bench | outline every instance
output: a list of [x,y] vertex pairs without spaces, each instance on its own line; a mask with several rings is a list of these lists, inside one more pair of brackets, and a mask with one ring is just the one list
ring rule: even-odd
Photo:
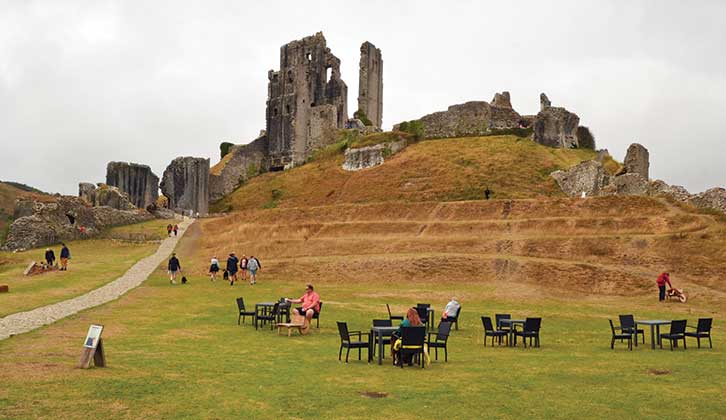
[[292,331],[295,329],[302,335],[306,333],[302,331],[309,329],[307,327],[306,329],[304,324],[296,323],[291,323],[293,322],[289,323],[277,323],[276,326],[278,329],[278,336],[281,332],[282,328],[287,328],[287,333],[288,337],[291,336]]

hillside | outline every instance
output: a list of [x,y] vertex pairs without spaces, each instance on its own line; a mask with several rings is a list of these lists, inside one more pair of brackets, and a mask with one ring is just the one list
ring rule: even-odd
[[212,206],[211,211],[216,212],[256,208],[313,206],[347,203],[368,203],[397,200],[412,202],[425,201],[452,201],[478,199],[482,197],[484,189],[488,186],[496,199],[527,198],[539,196],[564,196],[549,175],[553,171],[565,168],[595,157],[595,151],[582,149],[570,150],[545,147],[525,139],[512,136],[481,137],[423,141],[412,145],[400,153],[393,156],[383,165],[357,172],[348,172],[341,169],[343,155],[339,144],[318,153],[311,163],[283,172],[268,173],[254,178]]

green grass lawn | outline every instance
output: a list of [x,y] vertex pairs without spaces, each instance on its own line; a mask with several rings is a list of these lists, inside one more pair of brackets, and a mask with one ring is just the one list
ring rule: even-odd
[[[585,418],[722,419],[726,409],[722,395],[725,388],[726,362],[721,314],[691,304],[655,304],[643,298],[601,299],[580,301],[496,298],[497,290],[487,283],[440,284],[424,281],[396,285],[375,281],[363,283],[324,283],[315,285],[325,303],[320,329],[305,337],[280,335],[267,329],[257,331],[249,324],[237,327],[235,297],[244,296],[249,305],[286,296],[299,297],[307,279],[293,281],[267,278],[262,271],[258,285],[211,283],[203,275],[208,256],[196,254],[190,238],[185,237],[178,251],[192,284],[170,287],[162,266],[148,281],[119,300],[79,314],[45,328],[0,342],[0,418],[86,418],[97,415],[106,418],[259,418],[352,419],[392,417],[398,419],[431,418],[469,419],[488,418]],[[393,368],[388,357],[383,366],[354,360],[347,364],[337,361],[339,341],[335,320],[347,321],[351,330],[368,330],[372,319],[386,317],[386,302],[399,312],[418,302],[429,302],[440,310],[452,294],[459,296],[463,305],[461,330],[452,332],[448,364],[440,360],[425,368]],[[698,349],[690,341],[688,351],[653,351],[644,345],[631,352],[623,344],[610,351],[608,317],[617,318],[617,313],[635,313],[637,318],[694,319],[706,315],[715,316],[714,349]],[[516,317],[543,316],[541,349],[483,347],[480,316],[509,311]],[[89,323],[105,324],[104,339],[108,368],[75,369]],[[361,395],[366,392],[385,392],[387,397],[375,400]],[[656,376],[654,370],[668,372]]]
[[[158,247],[158,242],[133,243],[107,239],[68,242],[72,257],[69,263],[69,270],[65,272],[57,271],[26,277],[22,273],[31,261],[43,261],[45,248],[31,250],[20,253],[0,252],[0,283],[9,285],[10,293],[0,294],[0,317],[13,313],[32,309],[78,296],[112,281],[119,277],[134,264],[142,258],[153,253]],[[53,246],[56,256],[59,256],[60,250],[59,246]]]

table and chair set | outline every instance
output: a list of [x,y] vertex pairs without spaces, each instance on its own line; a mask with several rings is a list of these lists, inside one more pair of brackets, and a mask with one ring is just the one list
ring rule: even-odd
[[[655,349],[657,343],[659,348],[663,348],[663,340],[669,341],[671,351],[678,346],[679,341],[682,341],[683,349],[686,350],[686,337],[696,338],[697,342],[697,348],[701,348],[701,339],[708,339],[710,348],[712,348],[711,332],[712,322],[712,318],[700,318],[696,325],[689,326],[687,320],[683,319],[679,320],[641,319],[636,320],[633,314],[619,315],[620,325],[614,325],[611,319],[608,320],[611,328],[611,349],[614,349],[614,345],[617,340],[623,342],[627,341],[628,347],[632,352],[633,346],[638,347],[638,335],[642,340],[642,344],[645,344],[645,329],[638,326],[649,326],[650,334],[650,345],[651,349]],[[670,326],[668,332],[661,333],[661,327]]]
[[516,347],[518,337],[522,337],[522,342],[525,348],[527,347],[527,340],[528,338],[530,347],[540,347],[540,333],[542,318],[538,317],[529,317],[522,319],[516,319],[512,318],[511,314],[495,314],[495,322],[493,323],[491,317],[483,316],[481,318],[484,329],[484,345],[486,348],[487,342],[487,338],[491,336],[491,345],[494,345],[495,339],[500,346],[504,340],[507,347]]
[[[236,298],[239,314],[238,315],[238,326],[240,322],[244,323],[246,317],[251,317],[256,330],[268,323],[271,330],[277,327],[279,333],[282,327],[288,327],[288,336],[291,328],[300,328],[303,324],[295,324],[291,323],[291,303],[282,298],[275,302],[271,302],[273,301],[256,303],[253,311],[249,310],[245,305],[243,297]],[[320,301],[320,312],[314,313],[313,318],[316,322],[316,327],[319,328],[319,317],[324,303]]]

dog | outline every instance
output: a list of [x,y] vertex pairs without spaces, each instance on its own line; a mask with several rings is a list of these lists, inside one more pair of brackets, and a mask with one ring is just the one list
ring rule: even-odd
[[184,275],[181,280],[182,285],[183,284],[187,284],[187,279]]

